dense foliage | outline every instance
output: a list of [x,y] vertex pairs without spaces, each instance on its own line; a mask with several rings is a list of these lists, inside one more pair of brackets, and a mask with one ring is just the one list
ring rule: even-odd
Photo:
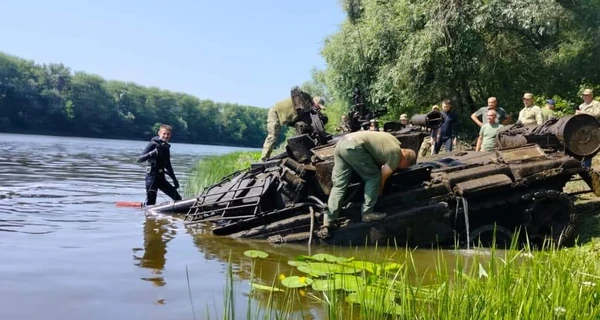
[[484,104],[488,96],[496,96],[502,106],[516,118],[524,92],[531,92],[542,101],[546,98],[560,98],[565,113],[573,113],[571,105],[582,103],[578,94],[582,87],[600,83],[600,66],[595,59],[600,53],[600,2],[590,0],[572,1],[540,0],[418,0],[341,0],[348,16],[338,31],[327,38],[322,52],[328,67],[316,75],[315,80],[323,82],[332,98],[349,104],[355,85],[369,93],[369,101],[374,104],[385,105],[391,109],[389,118],[397,118],[401,112],[411,114],[424,111],[445,98],[453,98],[457,111],[465,118]]
[[152,88],[143,87],[130,82],[108,81],[96,75],[73,71],[61,64],[39,65],[23,59],[0,53],[0,132],[17,132],[72,135],[78,136],[144,139],[156,134],[158,126],[162,123],[171,124],[174,129],[174,141],[213,144],[257,147],[261,146],[266,135],[266,108],[250,107],[199,99],[190,95]]

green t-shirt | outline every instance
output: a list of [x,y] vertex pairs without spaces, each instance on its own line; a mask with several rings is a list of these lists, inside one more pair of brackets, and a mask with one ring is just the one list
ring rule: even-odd
[[275,104],[272,109],[276,111],[279,121],[281,125],[286,125],[295,123],[298,119],[298,115],[291,98],[287,98],[280,101]]
[[397,138],[387,132],[371,131],[358,131],[356,132],[350,133],[346,136],[350,136],[358,142],[362,142],[364,147],[373,158],[378,166],[386,164],[393,170],[397,169],[401,159],[400,150],[401,152],[401,143]]
[[543,121],[545,122],[550,119],[555,118],[555,116],[554,111],[551,110],[545,107],[541,109]]
[[500,129],[503,128],[503,125],[495,123],[496,124],[491,124],[487,123],[481,127],[479,135],[482,136],[482,140],[481,151],[493,151],[496,147],[496,137]]

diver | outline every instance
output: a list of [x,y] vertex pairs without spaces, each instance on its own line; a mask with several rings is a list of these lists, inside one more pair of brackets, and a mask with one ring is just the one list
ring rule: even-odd
[[[177,190],[180,186],[173,169],[170,158],[170,144],[168,143],[172,134],[172,127],[164,124],[160,126],[157,136],[153,137],[137,160],[138,164],[146,160],[146,174],[145,181],[147,197],[145,204],[146,206],[155,204],[158,190],[162,191],[173,200],[181,200],[182,198]],[[165,173],[171,177],[173,185],[168,182],[165,177]]]

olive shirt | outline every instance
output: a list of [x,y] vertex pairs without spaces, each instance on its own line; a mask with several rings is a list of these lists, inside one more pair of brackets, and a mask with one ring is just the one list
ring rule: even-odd
[[[475,113],[475,115],[482,118],[482,122],[484,125],[488,123],[487,114],[487,112],[491,109],[487,106],[485,106],[478,109]],[[501,107],[496,107],[495,111],[496,111],[497,115],[496,119],[496,123],[502,123],[506,118],[506,110]]]
[[401,143],[397,138],[387,132],[371,131],[359,131],[350,133],[343,138],[350,139],[362,144],[378,166],[382,166],[386,163],[393,171],[398,167],[400,160]]
[[541,111],[543,119],[543,122],[545,122],[550,119],[556,118],[554,111],[547,108],[542,108]]
[[498,131],[504,126],[498,123],[492,124],[486,123],[488,124],[483,125],[480,130],[479,135],[482,136],[482,140],[481,151],[491,151],[496,148],[496,136],[498,135]]
[[589,114],[593,116],[597,119],[600,120],[600,102],[595,100],[592,100],[589,104],[583,103],[579,106],[579,110],[580,110],[585,113]]
[[534,124],[540,125],[543,123],[543,119],[542,114],[540,107],[534,105],[530,107],[525,107],[520,111],[518,120],[522,122],[521,123],[525,125]]
[[291,98],[287,98],[280,101],[275,104],[272,108],[273,111],[276,112],[280,125],[287,125],[295,123],[298,119],[298,114]]

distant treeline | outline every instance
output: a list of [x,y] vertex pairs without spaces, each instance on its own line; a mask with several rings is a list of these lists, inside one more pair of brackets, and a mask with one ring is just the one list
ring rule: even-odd
[[158,126],[163,123],[170,124],[174,129],[173,141],[180,142],[258,147],[262,145],[266,134],[266,117],[269,109],[203,100],[190,95],[163,90],[153,87],[144,87],[130,82],[108,81],[99,76],[82,72],[73,72],[62,64],[39,64],[6,54],[0,53],[0,132],[9,132],[137,139],[146,139],[156,134]]

